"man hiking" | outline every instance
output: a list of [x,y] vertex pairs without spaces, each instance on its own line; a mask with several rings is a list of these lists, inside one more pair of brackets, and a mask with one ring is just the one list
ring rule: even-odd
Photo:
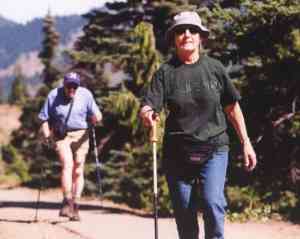
[[58,87],[50,91],[44,104],[38,116],[42,122],[41,129],[44,139],[47,143],[54,142],[54,148],[57,153],[62,166],[61,179],[61,186],[63,197],[62,206],[58,216],[68,217],[72,221],[80,221],[79,211],[79,207],[78,203],[82,193],[84,185],[84,167],[85,159],[88,153],[89,147],[89,134],[88,129],[90,124],[94,125],[102,119],[102,115],[97,105],[91,92],[80,85],[80,77],[78,73],[74,72],[69,72],[64,77],[63,86]]

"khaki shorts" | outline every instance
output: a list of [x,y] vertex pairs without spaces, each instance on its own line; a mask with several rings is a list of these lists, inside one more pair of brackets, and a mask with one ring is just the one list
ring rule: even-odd
[[89,147],[89,133],[87,129],[85,130],[77,130],[68,132],[65,138],[61,140],[57,140],[56,143],[56,150],[58,154],[62,154],[64,155],[68,154],[68,153],[70,149],[71,148],[73,156],[73,160],[78,163],[83,163],[88,153]]

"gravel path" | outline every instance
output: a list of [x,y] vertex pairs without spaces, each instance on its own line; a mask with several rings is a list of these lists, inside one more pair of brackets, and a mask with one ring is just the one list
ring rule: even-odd
[[[36,202],[39,191],[26,188],[15,188],[11,189],[0,189],[0,239],[23,239],[27,238],[34,239],[116,239],[154,239],[154,228],[153,219],[139,211],[133,210],[124,206],[117,205],[110,202],[100,202],[99,200],[86,198],[81,201],[81,212],[82,222],[69,222],[67,219],[58,217],[58,212],[61,198],[59,190],[52,190],[42,191],[40,207],[38,211],[38,221],[35,221],[36,211]],[[253,222],[243,223],[234,223],[226,222],[226,239],[300,239],[300,225],[295,225],[285,222],[269,221],[264,223],[257,223]],[[158,222],[159,234],[159,239],[178,239],[176,231],[175,223],[173,218],[165,219],[160,218]],[[204,224],[200,220],[201,227]]]

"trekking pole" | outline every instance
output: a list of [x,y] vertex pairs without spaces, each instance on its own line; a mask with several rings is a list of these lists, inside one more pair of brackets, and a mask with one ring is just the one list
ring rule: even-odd
[[34,221],[37,222],[38,222],[39,211],[40,207],[41,197],[41,192],[43,188],[43,185],[44,171],[42,163],[40,166],[40,174],[39,183],[38,194],[36,202],[35,212]]
[[[40,184],[38,190],[38,195],[36,204],[36,208],[35,213],[34,222],[38,222],[38,213],[40,202],[41,189],[42,185],[41,187],[41,182],[39,183]],[[41,181],[41,178],[40,180]]]
[[[38,222],[38,213],[40,205],[40,201],[41,193],[43,186],[43,182],[42,182],[44,178],[44,172],[42,162],[40,164],[40,176],[39,180],[38,193],[36,204],[36,208],[35,213],[34,222]],[[43,150],[43,145],[42,148]]]
[[93,148],[94,154],[96,165],[96,173],[98,188],[98,195],[101,199],[102,192],[101,181],[100,166],[101,166],[99,161],[98,154],[97,146],[96,141],[96,137],[95,130],[94,126],[91,126],[93,142]]
[[151,130],[151,137],[150,139],[152,143],[153,161],[153,189],[154,195],[153,199],[154,209],[154,225],[155,239],[158,239],[158,213],[157,206],[158,202],[157,183],[157,125],[155,120]]

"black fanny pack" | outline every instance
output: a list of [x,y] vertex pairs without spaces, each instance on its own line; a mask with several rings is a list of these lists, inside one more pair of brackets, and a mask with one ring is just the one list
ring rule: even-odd
[[171,136],[168,140],[166,152],[169,157],[173,158],[177,158],[177,160],[183,161],[189,164],[201,165],[202,164],[206,162],[210,159],[211,159],[215,150],[217,146],[215,143],[211,142],[201,142],[197,141],[197,142],[185,139],[181,136]]
[[183,157],[186,162],[190,164],[193,164],[200,165],[206,162],[210,159],[211,159],[215,150],[216,146],[210,143],[204,142],[191,142],[184,144],[182,149]]

